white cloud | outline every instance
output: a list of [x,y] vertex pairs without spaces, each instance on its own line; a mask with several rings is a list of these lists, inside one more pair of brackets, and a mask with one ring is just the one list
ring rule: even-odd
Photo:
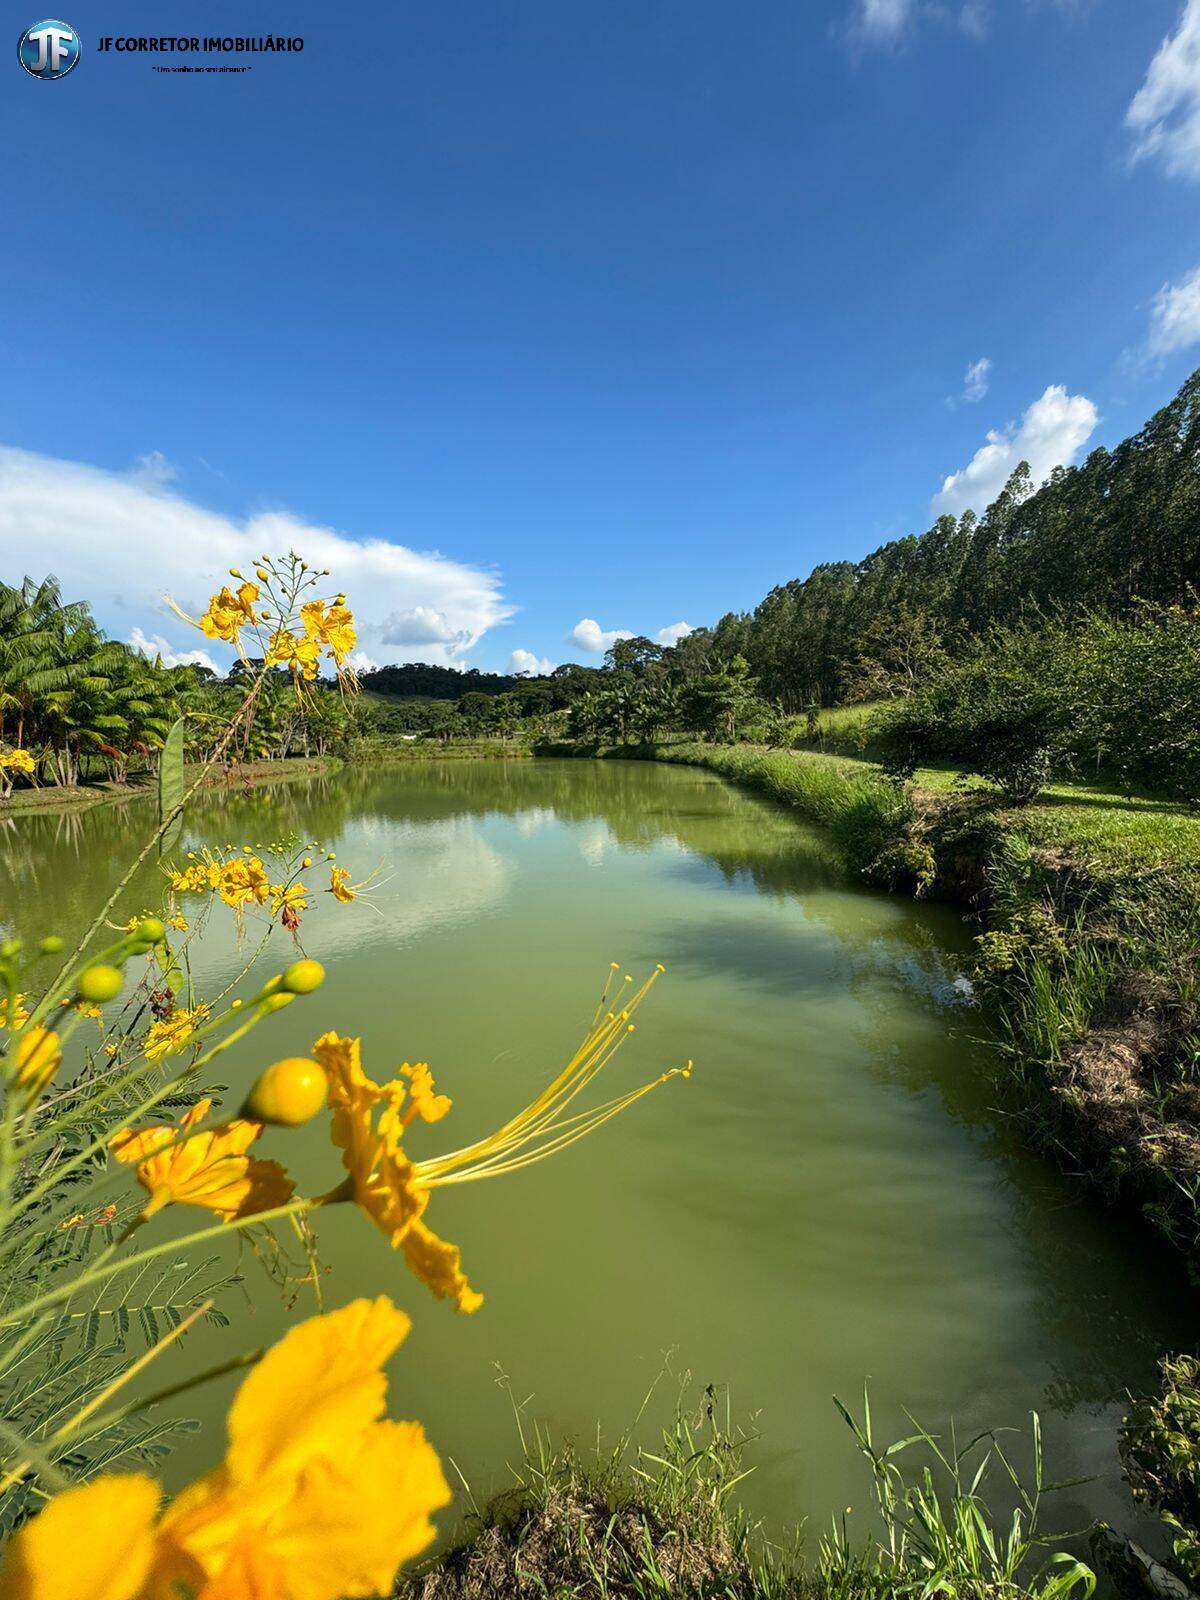
[[959,23],[963,32],[974,38],[981,39],[987,36],[990,20],[990,7],[987,0],[965,0],[959,15]]
[[964,402],[972,404],[982,400],[988,392],[992,362],[987,356],[969,364],[966,370],[961,398]]
[[1034,485],[1041,485],[1056,465],[1070,465],[1099,422],[1096,405],[1084,395],[1070,396],[1063,385],[1051,385],[1025,412],[1019,425],[988,432],[986,445],[981,446],[967,466],[947,477],[932,503],[935,514],[958,513],[970,507],[980,512],[999,494],[1013,469],[1023,460],[1028,461]]
[[140,627],[134,626],[127,642],[134,649],[149,659],[160,658],[165,668],[181,665],[197,665],[205,667],[220,675],[221,670],[208,652],[202,649],[180,650],[173,646],[160,634],[146,635]]
[[143,483],[149,486],[161,486],[176,479],[178,475],[177,469],[162,452],[155,450],[138,457],[130,471],[129,476],[133,481]]
[[518,674],[526,674],[534,676],[545,676],[554,671],[557,664],[548,658],[540,657],[525,649],[517,648],[510,655],[510,672]]
[[347,659],[350,667],[355,673],[360,674],[378,670],[380,663],[373,658],[366,652],[357,648]]
[[1175,33],[1164,38],[1147,71],[1146,78],[1128,108],[1125,121],[1135,140],[1133,159],[1156,156],[1170,175],[1200,179],[1200,0],[1186,0]]
[[581,648],[593,653],[602,654],[618,640],[634,637],[633,633],[626,629],[603,630],[596,620],[589,618],[582,618],[574,627],[570,636],[572,641]]
[[[69,598],[89,598],[102,625],[119,637],[129,637],[134,623],[149,629],[148,619],[168,616],[162,597],[166,591],[190,614],[198,615],[230,566],[248,569],[260,553],[278,554],[295,547],[314,566],[331,569],[330,584],[345,591],[359,621],[360,646],[376,661],[387,664],[417,659],[456,666],[487,632],[512,616],[497,573],[377,538],[359,539],[284,511],[266,511],[241,520],[208,510],[142,474],[122,474],[0,446],[0,569],[8,579],[56,574]],[[218,660],[231,660],[231,652],[213,645]]]
[[852,30],[858,36],[874,42],[889,43],[898,38],[913,14],[913,0],[857,0]]
[[1174,284],[1166,284],[1156,295],[1151,308],[1151,325],[1147,343],[1149,353],[1154,357],[1163,358],[1200,342],[1200,266],[1191,275]]
[[402,647],[435,644],[449,646],[453,649],[469,648],[469,630],[454,627],[444,613],[432,607],[418,606],[390,614],[379,627],[379,636],[381,644]]
[[659,630],[656,636],[657,642],[661,645],[667,647],[673,646],[682,638],[695,631],[695,627],[681,620]]

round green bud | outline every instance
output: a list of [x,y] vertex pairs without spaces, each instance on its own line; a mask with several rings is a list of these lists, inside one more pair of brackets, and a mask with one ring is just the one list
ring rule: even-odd
[[282,985],[285,990],[295,995],[303,995],[312,993],[322,985],[325,977],[325,970],[321,963],[312,959],[302,959],[289,966],[282,975]]
[[80,999],[92,1004],[102,1004],[112,1000],[119,994],[123,984],[123,975],[119,968],[106,964],[97,964],[84,970],[79,979],[77,987],[77,994]]
[[270,1013],[280,1010],[293,1002],[296,997],[293,993],[281,992],[270,995],[260,1002],[260,1009],[265,1013]]
[[159,918],[148,918],[140,922],[134,931],[138,939],[145,942],[149,945],[158,944],[164,940],[166,933],[165,924]]
[[23,947],[23,941],[16,937],[5,940],[0,946],[0,957],[11,958],[20,954]]
[[61,952],[64,947],[65,940],[59,936],[47,936],[40,942],[39,953],[46,955],[52,955]]

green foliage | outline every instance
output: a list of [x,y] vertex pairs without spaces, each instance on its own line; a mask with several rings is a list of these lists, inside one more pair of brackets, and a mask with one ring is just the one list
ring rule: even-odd
[[1126,1475],[1136,1497],[1155,1509],[1171,1532],[1177,1569],[1195,1586],[1200,1580],[1200,1358],[1184,1355],[1165,1358],[1161,1365],[1162,1380],[1159,1392],[1136,1402],[1122,1432],[1121,1453]]
[[[1044,1498],[1066,1485],[1046,1481],[1038,1414],[1031,1414],[1031,1470],[1023,1475],[994,1432],[984,1433],[960,1450],[952,1444],[948,1450],[920,1425],[912,1436],[880,1447],[874,1442],[868,1397],[864,1396],[863,1420],[858,1422],[841,1402],[837,1403],[872,1471],[876,1502],[884,1524],[884,1535],[864,1551],[855,1550],[842,1527],[822,1543],[820,1567],[825,1595],[925,1600],[936,1594],[964,1599],[1030,1596],[1037,1600],[1089,1600],[1096,1587],[1095,1575],[1080,1559],[1050,1547],[1064,1536],[1047,1536],[1040,1527]],[[994,1468],[1003,1474],[1015,1505],[1006,1527],[989,1509],[982,1492],[987,1473]],[[916,1447],[927,1457],[915,1481],[905,1476],[901,1458]]]
[[159,857],[170,854],[177,846],[182,831],[182,803],[184,791],[184,727],[182,719],[177,719],[171,728],[160,752],[158,793],[160,834],[158,847]]
[[996,784],[1012,804],[1029,804],[1053,778],[1082,772],[1200,804],[1200,614],[1180,608],[1140,605],[1125,619],[1093,614],[1069,620],[1031,616],[1016,627],[996,628],[965,645],[957,658],[942,657],[908,697],[894,701],[879,716],[876,743],[887,768],[908,777],[920,766],[945,761]]

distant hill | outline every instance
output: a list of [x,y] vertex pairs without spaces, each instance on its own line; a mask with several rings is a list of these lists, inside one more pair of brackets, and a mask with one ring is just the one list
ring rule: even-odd
[[361,687],[374,693],[394,698],[415,698],[454,701],[469,693],[496,695],[509,692],[530,680],[511,675],[484,672],[474,668],[463,671],[434,664],[411,663],[384,667],[360,675]]

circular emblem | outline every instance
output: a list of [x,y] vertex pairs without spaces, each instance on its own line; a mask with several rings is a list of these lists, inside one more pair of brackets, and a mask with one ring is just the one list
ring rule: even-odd
[[22,67],[35,78],[46,80],[62,78],[77,65],[81,55],[81,40],[76,30],[60,20],[47,19],[35,23],[20,36],[18,43],[18,55]]

